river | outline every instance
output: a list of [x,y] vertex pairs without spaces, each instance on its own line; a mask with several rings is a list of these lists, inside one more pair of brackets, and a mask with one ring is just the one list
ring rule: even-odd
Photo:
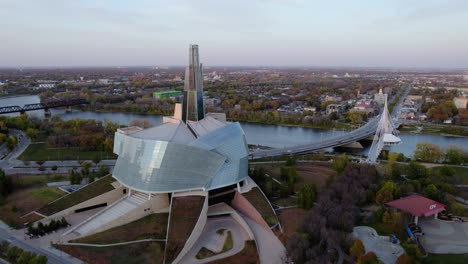
[[[317,141],[346,132],[339,130],[330,130],[307,128],[257,124],[249,123],[241,123],[246,135],[247,141],[250,144],[266,146],[277,148],[298,145]],[[93,119],[101,121],[105,121],[109,120],[124,125],[129,125],[132,120],[144,118],[149,120],[154,125],[159,125],[162,121],[162,116],[157,116],[123,113],[106,113],[74,110],[70,113],[66,113],[64,109],[51,109],[52,116],[59,116],[64,120],[68,120],[77,118],[88,119]],[[416,144],[422,142],[429,142],[437,145],[444,149],[448,146],[453,145],[461,147],[468,146],[468,138],[434,135],[406,133],[399,135],[403,143],[396,146],[391,146],[391,151],[396,152],[401,152],[407,156],[411,156],[416,147]],[[38,96],[21,96],[17,97],[0,98],[0,106],[4,106],[17,105],[22,106],[26,104],[36,103],[40,102]],[[28,112],[29,115],[44,118],[44,112],[41,110],[37,111]],[[367,153],[368,147],[356,152],[360,153]],[[6,114],[12,117],[19,114]]]

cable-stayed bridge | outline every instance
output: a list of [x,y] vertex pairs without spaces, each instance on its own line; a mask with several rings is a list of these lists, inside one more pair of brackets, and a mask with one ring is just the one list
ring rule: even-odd
[[[365,162],[375,163],[384,145],[384,134],[396,134],[394,128],[398,127],[398,121],[396,121],[400,109],[412,86],[410,83],[400,95],[399,100],[395,105],[390,116],[388,110],[386,102],[384,108],[384,109],[380,115],[371,119],[366,125],[339,136],[327,138],[318,142],[289,147],[257,151],[250,154],[250,159],[256,159],[279,156],[287,154],[304,154],[314,152],[332,147],[343,146],[361,140],[368,138],[374,135],[373,145],[370,150],[369,157]],[[392,131],[388,129],[390,127],[394,129]]]

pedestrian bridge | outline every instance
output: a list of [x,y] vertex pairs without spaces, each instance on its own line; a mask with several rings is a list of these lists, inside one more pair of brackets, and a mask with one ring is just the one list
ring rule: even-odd
[[318,142],[312,142],[308,144],[282,148],[256,151],[248,155],[251,160],[291,154],[305,154],[333,147],[343,146],[361,140],[371,137],[373,137],[373,143],[369,153],[369,157],[366,161],[370,163],[375,163],[377,158],[385,143],[384,140],[386,135],[387,140],[391,134],[397,134],[395,129],[400,125],[396,118],[406,97],[411,89],[412,85],[410,83],[400,95],[399,101],[395,104],[391,116],[388,112],[386,101],[385,104],[384,109],[380,115],[371,119],[367,124],[359,128],[339,136],[324,139]]

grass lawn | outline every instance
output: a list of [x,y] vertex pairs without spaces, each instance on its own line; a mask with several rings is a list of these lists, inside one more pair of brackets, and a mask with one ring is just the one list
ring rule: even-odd
[[152,238],[153,239],[166,239],[166,234],[168,217],[168,213],[161,213],[159,214],[152,214],[144,217],[136,221],[89,236],[72,241],[71,242],[97,244],[107,244]]
[[205,201],[205,197],[201,196],[186,196],[182,197],[172,197],[171,215],[167,240],[166,261],[169,263],[174,260],[183,248],[187,239],[188,239],[199,217]]
[[222,251],[219,253],[223,253],[228,251],[232,249],[233,247],[233,242],[232,235],[231,231],[228,231],[227,234],[227,236],[224,244],[223,247]]
[[272,203],[279,206],[286,207],[293,206],[297,206],[297,198],[295,197],[290,196],[286,198],[278,198],[271,200]]
[[37,188],[31,187],[33,188],[18,188],[12,193],[10,193],[0,205],[0,218],[9,225],[15,228],[21,227],[23,223],[36,221],[42,218],[35,215],[32,215],[28,217],[20,218],[19,217],[37,209],[60,197],[66,193],[63,192],[55,187],[41,187]]
[[244,247],[242,251],[230,257],[225,258],[217,261],[210,262],[210,264],[240,264],[238,263],[247,264],[259,264],[260,262],[257,251],[255,243],[255,241],[246,241]]
[[[328,166],[323,166],[312,163],[304,162],[306,163],[297,163],[296,168],[298,175],[298,180],[296,184],[296,189],[299,189],[304,183],[311,184],[315,184],[319,188],[324,186],[328,177],[336,175],[336,172]],[[269,164],[265,164],[251,165],[254,167],[263,167],[268,175],[280,181],[281,181],[280,174],[281,167],[285,165],[284,163],[273,163]]]
[[288,209],[283,209],[278,211],[278,213],[281,224],[283,231],[279,236],[280,240],[285,244],[291,236],[302,227],[305,218],[307,214],[306,210],[299,208],[290,208]]
[[36,161],[41,160],[45,161],[50,160],[91,160],[97,156],[103,160],[112,159],[116,159],[117,157],[114,153],[110,153],[101,151],[84,151],[77,148],[48,148],[47,143],[36,143],[28,146],[28,148],[17,158],[24,161]]
[[[202,247],[195,257],[198,259],[204,259],[212,256],[221,254],[230,250],[233,248],[233,242],[232,235],[231,231],[227,231],[227,235],[222,249],[220,252],[216,253],[204,247]],[[223,234],[225,230],[223,229],[217,230],[217,234],[221,235]]]
[[52,201],[57,199],[61,197],[64,193],[55,188],[45,187],[40,188],[31,190],[31,194],[33,197],[34,198],[44,201]]
[[270,206],[269,202],[261,192],[259,188],[255,187],[251,191],[242,194],[258,211],[262,216],[267,223],[268,225],[272,226],[278,223],[278,221],[274,212]]
[[423,259],[422,263],[425,264],[437,264],[441,263],[454,264],[463,264],[468,263],[468,254],[429,254],[429,256]]
[[78,258],[87,263],[98,264],[145,264],[162,263],[164,254],[164,242],[144,242],[142,243],[138,243],[119,246],[105,247],[95,247],[77,246],[57,245],[56,247],[77,258]]
[[15,186],[19,186],[21,188],[25,188],[37,186],[42,186],[50,182],[64,181],[68,180],[68,175],[64,175],[56,174],[48,175],[40,174],[40,175],[18,176],[12,176]]
[[110,184],[116,180],[110,175],[107,175],[84,187],[56,201],[45,206],[38,210],[41,214],[49,216],[53,214],[61,211],[72,206],[80,203],[112,190],[115,188]]
[[468,184],[468,167],[455,167],[454,166],[455,172],[454,178],[455,178],[457,183],[460,184]]

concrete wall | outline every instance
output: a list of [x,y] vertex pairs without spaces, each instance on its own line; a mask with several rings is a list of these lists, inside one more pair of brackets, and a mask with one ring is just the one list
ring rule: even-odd
[[197,191],[195,192],[188,192],[184,193],[174,194],[175,197],[182,196],[189,196],[198,195],[205,196],[205,201],[201,212],[198,220],[191,234],[187,240],[183,248],[176,258],[172,263],[175,264],[180,262],[183,257],[193,246],[196,242],[200,236],[203,230],[207,220],[208,204],[208,192]]
[[106,203],[109,205],[113,203],[125,195],[122,190],[126,188],[124,187],[120,187],[118,188],[113,190],[93,198],[61,211],[50,216],[43,220],[48,220],[61,218],[69,215],[73,213],[74,213],[75,210],[104,203]]
[[236,191],[234,198],[231,203],[231,206],[238,211],[247,216],[256,222],[267,230],[271,232],[271,230],[269,226],[258,211],[256,209],[249,201],[238,192]]
[[[169,200],[167,195],[158,195],[153,197],[149,200],[133,210],[115,220],[112,221],[104,225],[90,233],[83,235],[88,237],[89,235],[97,233],[135,221],[140,219],[148,215],[155,213],[167,213],[169,209]],[[151,209],[146,211],[145,209]]]

